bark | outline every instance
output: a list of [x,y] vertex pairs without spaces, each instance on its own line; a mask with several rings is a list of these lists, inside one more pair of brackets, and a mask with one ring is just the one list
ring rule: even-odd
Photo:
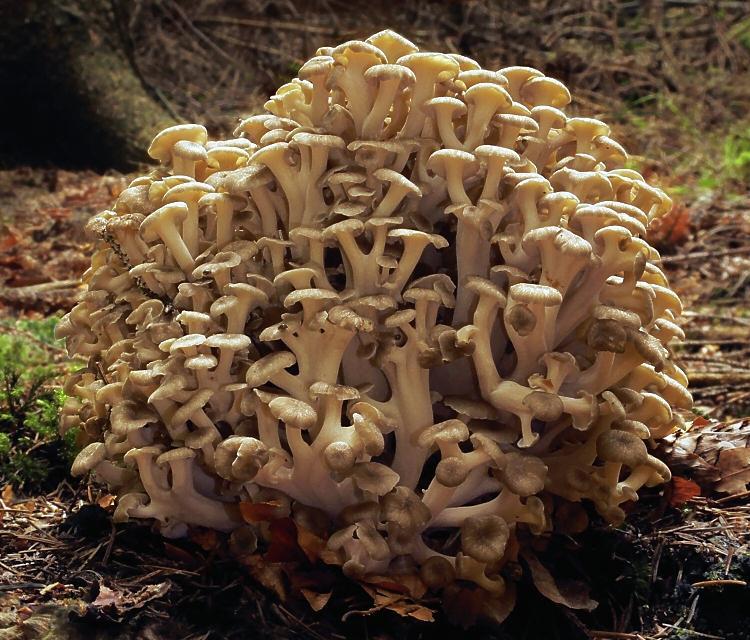
[[90,0],[78,3],[74,0],[18,0],[0,3],[0,81],[5,122],[0,127],[0,161],[4,164],[27,163],[79,167],[128,169],[145,158],[145,149],[155,133],[174,122],[146,89],[128,60],[114,10],[117,0]]

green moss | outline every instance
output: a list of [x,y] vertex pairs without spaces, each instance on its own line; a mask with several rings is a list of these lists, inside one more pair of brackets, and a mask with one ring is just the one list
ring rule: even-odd
[[75,455],[75,433],[70,432],[63,438],[58,435],[59,412],[67,397],[60,386],[62,375],[69,369],[68,365],[56,364],[49,355],[55,352],[49,348],[59,346],[54,337],[54,328],[59,318],[52,317],[42,320],[5,320],[0,323],[0,383],[0,485],[8,483],[21,490],[41,489],[62,476]]

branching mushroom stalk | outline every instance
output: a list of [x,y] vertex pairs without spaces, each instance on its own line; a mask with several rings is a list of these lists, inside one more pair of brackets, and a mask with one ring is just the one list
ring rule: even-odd
[[423,52],[401,35],[385,30],[368,39],[324,48],[267,102],[267,113],[242,119],[231,140],[211,140],[201,125],[177,125],[157,135],[148,152],[162,167],[132,182],[111,208],[92,219],[87,228],[98,238],[79,302],[57,327],[70,352],[88,358],[90,364],[67,381],[60,430],[79,427],[86,444],[72,467],[76,475],[92,472],[119,496],[115,519],[153,518],[166,536],[184,535],[192,524],[228,531],[242,525],[241,503],[273,500],[269,519],[313,510],[328,521],[328,553],[353,579],[410,570],[430,589],[448,595],[471,580],[500,611],[516,589],[499,573],[533,536],[554,530],[559,505],[588,500],[606,521],[619,523],[640,489],[667,482],[670,471],[650,452],[657,441],[681,426],[679,411],[691,405],[686,376],[671,362],[672,344],[685,337],[677,323],[682,309],[645,237],[647,223],[670,210],[670,198],[624,164],[628,157],[604,123],[563,113],[572,98],[564,85],[534,69],[510,66],[493,72],[460,55]]

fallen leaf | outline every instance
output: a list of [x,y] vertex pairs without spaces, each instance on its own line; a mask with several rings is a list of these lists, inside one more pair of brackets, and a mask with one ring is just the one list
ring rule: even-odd
[[313,610],[313,611],[317,612],[323,609],[329,601],[333,591],[329,591],[325,593],[319,593],[303,587],[300,591],[305,599]]
[[219,547],[220,542],[216,531],[214,530],[202,528],[194,528],[196,529],[191,529],[188,536],[191,541],[199,545],[204,551],[211,551]]
[[414,599],[417,600],[423,597],[427,591],[427,587],[417,574],[402,574],[397,577],[397,581],[392,577],[376,575],[370,575],[363,578],[363,582],[371,584],[382,590],[405,594]]
[[669,504],[674,507],[684,504],[693,498],[701,495],[701,489],[699,485],[693,481],[679,476],[673,476],[671,483],[671,490],[669,498]]
[[280,565],[266,562],[262,557],[255,555],[249,555],[241,558],[242,564],[247,567],[250,573],[256,581],[266,588],[275,593],[282,602],[286,600],[287,596],[283,573]]
[[264,556],[264,560],[271,563],[294,562],[307,562],[307,556],[298,542],[297,531],[297,527],[293,520],[287,517],[278,519],[271,522],[269,526],[270,542],[268,550]]
[[198,559],[192,554],[179,546],[166,542],[165,541],[164,546],[165,555],[169,558],[177,561],[188,566],[192,566],[198,564]]
[[319,537],[309,530],[296,523],[297,533],[297,542],[309,561],[314,562],[318,559],[323,551],[326,547],[326,541]]
[[724,449],[719,455],[717,466],[721,473],[720,479],[714,489],[719,492],[733,494],[746,492],[748,483],[750,483],[750,448],[744,447],[743,448]]
[[434,622],[434,611],[422,605],[415,603],[408,603],[401,601],[384,607],[387,609],[394,612],[403,617],[411,617],[424,622]]
[[242,516],[245,521],[251,524],[262,522],[267,522],[273,520],[278,517],[278,508],[282,506],[280,502],[274,501],[256,503],[248,502],[240,502],[239,507]]
[[65,590],[65,585],[58,582],[54,582],[47,585],[40,590],[39,595],[46,595],[54,591],[58,591]]
[[92,607],[102,608],[112,606],[117,606],[120,602],[122,598],[121,593],[108,587],[105,585],[100,585],[98,594],[95,600],[91,604]]
[[6,251],[10,249],[14,246],[19,243],[20,239],[20,234],[17,230],[12,227],[7,227],[0,236],[0,251]]
[[97,504],[104,509],[108,509],[114,505],[116,501],[116,496],[110,494],[106,494],[97,499]]
[[543,596],[556,603],[561,604],[572,609],[580,609],[591,611],[597,607],[599,603],[589,598],[588,589],[582,582],[571,581],[566,584],[557,582],[549,571],[534,554],[527,552],[521,555],[530,568],[532,580],[537,589]]
[[130,611],[141,608],[147,603],[163,596],[170,590],[171,585],[168,581],[155,584],[151,584],[134,591],[114,589],[102,584],[99,587],[99,592],[96,599],[90,605],[90,609],[97,613],[103,613],[111,615],[120,616]]
[[0,494],[0,497],[6,505],[11,506],[15,499],[15,495],[12,486],[9,484],[5,485],[5,486]]
[[451,623],[467,628],[475,624],[479,618],[483,613],[483,591],[477,587],[473,586],[462,586],[458,583],[454,583],[445,588],[443,595],[443,609],[447,618]]

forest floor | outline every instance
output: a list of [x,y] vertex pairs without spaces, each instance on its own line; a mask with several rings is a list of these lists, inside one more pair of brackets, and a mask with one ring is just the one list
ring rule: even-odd
[[[520,583],[517,608],[502,628],[483,628],[481,637],[514,640],[597,638],[738,640],[750,638],[747,611],[750,586],[750,378],[750,197],[713,196],[694,197],[689,209],[679,204],[649,239],[663,254],[663,264],[686,307],[682,324],[687,336],[677,358],[689,375],[696,402],[694,412],[685,416],[689,431],[660,449],[675,471],[675,479],[665,491],[648,494],[635,504],[624,528],[614,529],[597,524],[575,539],[559,535],[540,541],[539,553],[591,587],[591,596],[601,604],[590,613],[574,612],[540,597],[530,584]],[[0,477],[0,640],[128,638],[202,640],[225,638],[440,638],[453,629],[432,601],[416,602],[390,584],[354,585],[305,561],[277,563],[269,556],[236,556],[229,538],[197,529],[185,540],[165,540],[142,524],[112,525],[113,498],[100,488],[68,478],[33,491],[23,487],[16,491]],[[88,265],[92,249],[82,230],[89,216],[107,207],[128,182],[128,176],[56,170],[18,169],[0,172],[0,337],[36,341],[60,375],[69,367],[59,344],[38,339],[23,321],[58,316],[71,307],[79,290],[78,278]],[[285,552],[305,552],[294,539]],[[732,446],[736,455],[721,457],[720,452]]]

